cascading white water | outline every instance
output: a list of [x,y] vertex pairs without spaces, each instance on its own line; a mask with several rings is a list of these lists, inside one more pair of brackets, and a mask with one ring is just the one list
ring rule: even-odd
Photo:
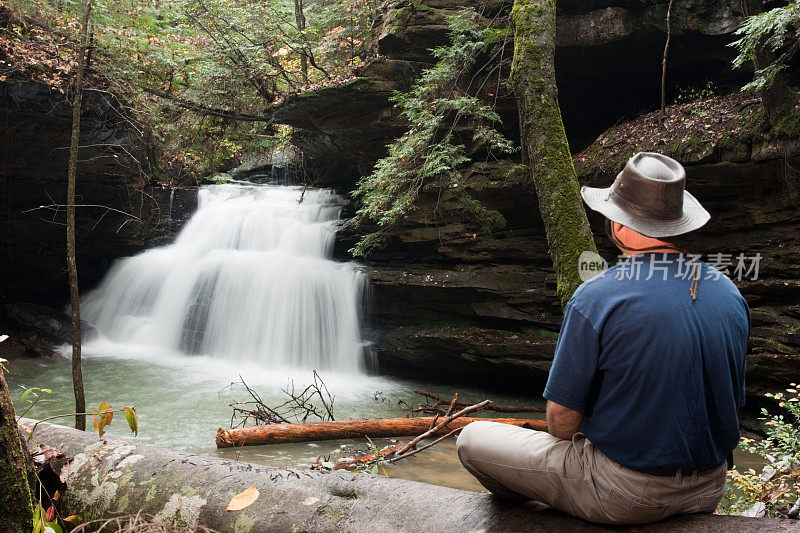
[[230,183],[203,187],[199,192],[199,208],[173,243],[116,262],[98,288],[87,295],[82,302],[82,317],[96,326],[102,337],[114,343],[147,347],[165,351],[251,361],[271,366],[356,372],[360,366],[362,346],[358,316],[366,278],[354,265],[330,260],[342,203],[330,190],[307,190],[302,197],[299,187]]

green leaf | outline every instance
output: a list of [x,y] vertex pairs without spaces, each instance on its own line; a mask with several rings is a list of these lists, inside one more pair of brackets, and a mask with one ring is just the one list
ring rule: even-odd
[[25,401],[28,396],[35,390],[38,390],[37,386],[32,388],[30,388],[26,389],[21,398],[22,401]]
[[63,533],[63,530],[56,520],[55,520],[51,522],[45,522],[44,525],[44,532],[46,533],[50,533],[47,528],[51,528],[49,529],[54,533]]
[[370,474],[377,475],[379,472],[379,468],[377,464],[375,464],[370,470]]
[[138,435],[138,418],[134,408],[124,407],[125,416],[128,423],[129,427],[136,437]]
[[33,526],[32,533],[42,533],[43,529],[42,521],[42,517],[44,513],[44,510],[39,503],[34,509],[33,518]]

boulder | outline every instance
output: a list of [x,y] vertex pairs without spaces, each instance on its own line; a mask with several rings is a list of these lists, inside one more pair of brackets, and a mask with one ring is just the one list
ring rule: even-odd
[[[60,312],[48,307],[30,303],[13,303],[4,306],[6,316],[17,324],[20,329],[32,330],[56,343],[71,343],[71,317],[65,312]],[[97,335],[96,327],[82,320],[81,325],[84,340],[89,340]]]

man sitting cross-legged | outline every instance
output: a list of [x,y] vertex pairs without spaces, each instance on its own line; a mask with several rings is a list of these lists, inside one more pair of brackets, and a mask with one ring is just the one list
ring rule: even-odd
[[532,499],[593,522],[613,524],[647,523],[677,514],[713,512],[724,493],[728,457],[738,443],[738,410],[744,402],[745,351],[749,327],[748,305],[731,281],[710,265],[683,255],[670,238],[698,228],[709,220],[708,212],[685,189],[685,171],[678,162],[659,154],[641,153],[634,155],[609,189],[582,188],[582,195],[589,207],[607,216],[609,236],[628,259],[581,285],[567,304],[546,389],[548,433],[491,422],[476,422],[465,427],[458,439],[458,454],[465,468],[498,497]]

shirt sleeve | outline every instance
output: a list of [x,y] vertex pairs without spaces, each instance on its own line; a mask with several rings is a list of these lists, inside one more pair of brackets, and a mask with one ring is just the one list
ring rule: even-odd
[[564,319],[559,335],[553,361],[543,396],[546,399],[573,410],[582,411],[586,409],[591,386],[597,371],[600,351],[600,336],[591,323],[575,307],[570,301],[565,309]]

